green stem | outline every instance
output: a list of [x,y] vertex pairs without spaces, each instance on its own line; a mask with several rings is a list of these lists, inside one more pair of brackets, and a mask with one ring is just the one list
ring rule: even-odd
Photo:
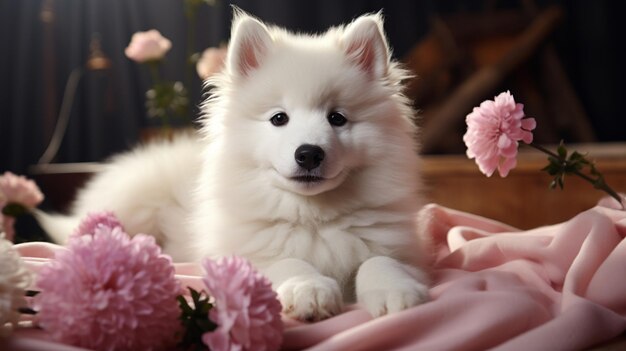
[[566,160],[562,160],[560,156],[557,154],[547,149],[540,145],[532,143],[528,144],[527,145],[547,154],[555,158],[563,161],[566,162]]
[[151,76],[155,85],[157,85],[161,83],[158,66],[159,65],[159,61],[150,61],[146,63],[148,65]]
[[[159,94],[161,84],[162,84],[159,72],[159,66],[160,60],[154,60],[146,62],[149,68],[149,71],[153,81],[153,88],[155,92],[157,101],[160,99]],[[167,112],[162,116],[160,117],[162,122],[163,128],[168,129],[169,127],[169,121],[167,117]]]
[[621,196],[606,183],[603,178],[594,179],[584,174],[577,170],[576,169],[573,173],[588,181],[596,188],[604,191],[616,200],[620,205],[622,210],[626,210],[626,208],[622,199]]
[[[570,172],[576,175],[585,180],[594,186],[594,188],[604,191],[616,200],[620,205],[622,210],[625,210],[626,208],[622,199],[620,195],[607,184],[602,177],[595,179],[583,173],[578,170],[573,170]],[[534,143],[530,143],[529,146],[534,148],[558,160],[565,167],[570,165],[568,160],[549,150],[540,145]]]

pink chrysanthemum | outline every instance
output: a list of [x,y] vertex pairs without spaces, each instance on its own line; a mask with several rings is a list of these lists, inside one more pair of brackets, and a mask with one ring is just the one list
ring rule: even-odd
[[122,231],[124,230],[122,224],[114,214],[113,212],[107,211],[97,212],[87,214],[82,220],[78,227],[74,231],[71,235],[73,236],[88,235],[93,235],[97,228],[104,226],[110,228],[120,227]]
[[72,236],[66,250],[60,250],[55,255],[55,260],[40,269],[36,286],[42,292],[35,297],[35,308],[38,312],[37,318],[40,326],[59,342],[97,350],[144,350],[167,349],[175,343],[180,324],[178,318],[180,314],[176,298],[181,292],[180,283],[174,278],[174,269],[170,257],[162,254],[153,237],[140,234],[131,239],[120,227],[97,226],[93,235]]
[[[31,209],[37,206],[43,201],[44,197],[35,182],[23,176],[18,176],[10,172],[5,172],[0,178],[0,211],[9,203],[15,203]],[[0,222],[7,239],[12,241],[14,237],[14,226],[15,218],[0,213]]]
[[479,107],[475,107],[473,111],[466,117],[467,131],[463,138],[468,149],[466,154],[470,158],[474,158],[481,171],[490,177],[497,168],[501,177],[506,177],[511,169],[515,167],[517,162],[518,142],[522,141],[528,144],[532,142],[533,136],[531,132],[536,126],[535,118],[524,118],[523,105],[516,102],[508,90],[500,94],[493,100],[484,101]]
[[213,351],[228,350],[277,350],[282,342],[282,333],[281,306],[276,293],[272,290],[270,281],[255,270],[247,260],[237,257],[229,257],[214,261],[206,258],[202,263],[206,273],[204,280],[208,292],[214,299],[215,307],[209,312],[209,318],[219,326],[215,331],[206,333],[202,337],[203,342]]

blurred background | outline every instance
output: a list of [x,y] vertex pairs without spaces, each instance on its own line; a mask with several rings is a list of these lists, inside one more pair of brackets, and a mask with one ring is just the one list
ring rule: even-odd
[[[404,1],[307,1],[271,0],[221,1],[197,8],[196,22],[191,29],[183,0],[1,0],[0,8],[0,169],[23,173],[41,157],[53,134],[71,71],[87,62],[95,41],[99,41],[100,50],[111,63],[103,70],[86,70],[77,85],[66,133],[55,158],[56,162],[99,161],[136,143],[143,128],[160,123],[147,116],[144,95],[152,83],[148,70],[125,56],[124,50],[134,32],[156,29],[172,42],[172,48],[161,65],[162,75],[172,80],[184,80],[187,54],[228,42],[232,3],[268,22],[305,32],[320,32],[331,26],[347,22],[360,14],[382,10],[386,19],[385,28],[396,57],[416,74],[407,92],[423,115],[419,122],[425,129],[424,153],[464,153],[461,137],[464,131],[464,116],[479,102],[507,89],[526,104],[526,113],[538,119],[537,139],[543,142],[621,141],[626,139],[626,120],[622,105],[626,100],[626,79],[623,11],[626,6],[620,1],[482,1],[478,0]],[[200,80],[195,72],[187,87],[192,118],[197,115],[201,94]],[[188,31],[194,31],[193,48],[188,43]]]
[[[213,1],[199,0],[0,0],[0,165],[0,172],[8,170],[22,174],[34,173],[36,163],[68,163],[99,162],[138,143],[152,129],[162,127],[162,119],[150,117],[146,104],[146,93],[155,83],[149,69],[125,56],[124,51],[135,32],[156,29],[173,44],[158,68],[160,76],[167,80],[184,84],[186,102],[185,117],[168,121],[175,127],[192,125],[203,93],[201,81],[188,59],[205,49],[227,44],[230,35],[231,3],[267,22],[302,32],[321,32],[332,26],[348,22],[363,13],[383,11],[386,31],[396,59],[401,61],[416,77],[407,83],[407,94],[421,114],[416,122],[421,126],[422,152],[429,155],[464,154],[462,136],[465,131],[465,116],[482,101],[508,89],[525,106],[526,113],[539,121],[534,137],[541,143],[554,144],[562,140],[571,143],[612,143],[626,140],[626,117],[624,113],[626,70],[624,2],[607,0],[533,1],[460,0],[402,1],[325,0],[315,1],[270,0]],[[66,124],[56,150],[42,159],[63,114]]]

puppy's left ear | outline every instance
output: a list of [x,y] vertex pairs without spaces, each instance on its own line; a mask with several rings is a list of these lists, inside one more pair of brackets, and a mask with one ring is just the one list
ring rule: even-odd
[[342,40],[343,48],[349,59],[353,61],[361,69],[374,79],[384,77],[388,72],[390,56],[389,49],[384,33],[382,15],[379,13],[377,14],[361,16],[346,27]]

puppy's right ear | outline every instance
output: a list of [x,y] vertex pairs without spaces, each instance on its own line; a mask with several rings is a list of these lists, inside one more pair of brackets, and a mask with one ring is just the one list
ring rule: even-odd
[[235,8],[227,61],[228,71],[231,75],[238,76],[248,76],[251,72],[259,67],[270,47],[272,43],[272,38],[266,26],[255,18],[236,8]]

